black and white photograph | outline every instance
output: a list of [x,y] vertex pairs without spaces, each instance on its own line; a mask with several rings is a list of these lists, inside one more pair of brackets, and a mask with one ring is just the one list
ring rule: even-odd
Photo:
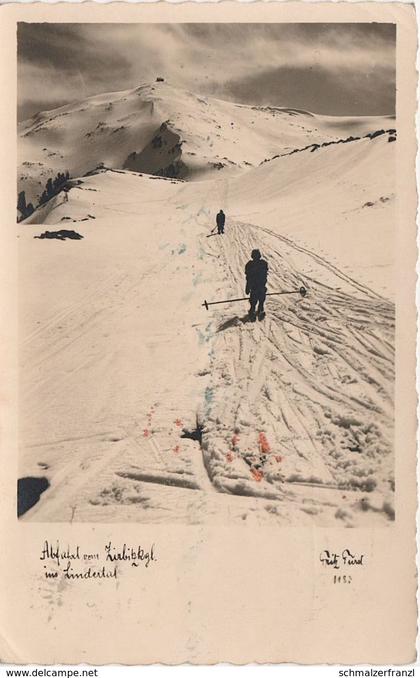
[[19,261],[19,467],[17,510],[21,521],[112,523],[294,527],[394,528],[395,520],[394,392],[396,151],[399,139],[396,112],[396,26],[389,23],[20,23],[17,32],[17,218]]

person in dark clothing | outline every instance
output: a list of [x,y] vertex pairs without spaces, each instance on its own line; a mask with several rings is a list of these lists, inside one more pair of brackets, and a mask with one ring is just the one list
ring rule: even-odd
[[256,316],[256,307],[258,302],[258,318],[264,317],[264,304],[266,296],[266,287],[268,271],[268,263],[262,258],[259,249],[254,249],[251,254],[251,260],[247,263],[245,267],[246,285],[245,294],[250,295],[250,305],[249,318],[255,320]]
[[224,234],[225,216],[223,210],[220,210],[216,217],[217,230],[218,234]]

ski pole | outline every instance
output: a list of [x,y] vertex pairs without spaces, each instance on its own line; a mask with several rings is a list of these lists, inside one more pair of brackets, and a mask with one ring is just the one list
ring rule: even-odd
[[[282,295],[289,294],[300,294],[303,299],[307,295],[307,291],[305,287],[301,286],[298,290],[267,293],[266,296]],[[245,297],[241,298],[237,298],[213,302],[207,302],[205,299],[203,305],[207,311],[210,305],[230,303],[236,302],[238,301],[249,300],[249,297]]]

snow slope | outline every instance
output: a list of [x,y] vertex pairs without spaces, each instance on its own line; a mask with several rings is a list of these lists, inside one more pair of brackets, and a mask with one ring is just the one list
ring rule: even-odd
[[393,262],[394,256],[395,200],[395,144],[388,141],[395,135],[384,134],[373,139],[364,138],[343,144],[332,145],[312,151],[308,150],[278,158],[229,181],[229,211],[234,218],[254,223],[289,237],[315,252],[327,256],[328,260],[388,298],[394,298]]
[[191,179],[202,179],[217,172],[226,175],[236,174],[260,163],[278,153],[285,152],[313,143],[318,143],[395,126],[392,118],[332,118],[292,109],[240,105],[208,97],[198,96],[191,92],[174,87],[165,82],[142,85],[132,90],[102,94],[49,111],[41,112],[18,125],[18,192],[25,189],[27,202],[37,202],[48,178],[68,169],[73,177],[83,175],[102,164],[111,168],[125,168],[147,173]]
[[[27,520],[77,520],[244,524],[372,526],[390,524],[393,517],[393,409],[394,307],[381,288],[387,270],[389,289],[393,263],[387,259],[392,241],[393,144],[384,136],[282,157],[245,172],[241,178],[226,176],[190,183],[121,171],[105,171],[85,178],[70,191],[67,203],[60,194],[19,227],[21,290],[21,477],[45,477],[51,485],[23,518]],[[252,247],[260,247],[270,266],[269,291],[291,291],[303,284],[309,292],[304,299],[294,294],[267,298],[267,319],[254,325],[245,321],[247,302],[203,308],[202,301],[243,296],[243,269]],[[40,223],[78,232],[82,240],[36,239],[45,229]],[[376,255],[375,266],[359,276],[353,247],[363,259],[365,249]],[[226,236],[209,236],[220,206],[227,212]],[[379,232],[385,244],[377,247]]]

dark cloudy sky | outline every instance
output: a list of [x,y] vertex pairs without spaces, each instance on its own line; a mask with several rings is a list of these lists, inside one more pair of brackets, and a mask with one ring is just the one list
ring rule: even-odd
[[243,103],[294,107],[331,115],[378,115],[395,113],[395,26],[391,24],[99,24],[36,24],[20,23],[18,29],[18,118],[24,119],[41,110],[49,109],[102,92],[127,89],[152,80],[161,75],[173,85]]

